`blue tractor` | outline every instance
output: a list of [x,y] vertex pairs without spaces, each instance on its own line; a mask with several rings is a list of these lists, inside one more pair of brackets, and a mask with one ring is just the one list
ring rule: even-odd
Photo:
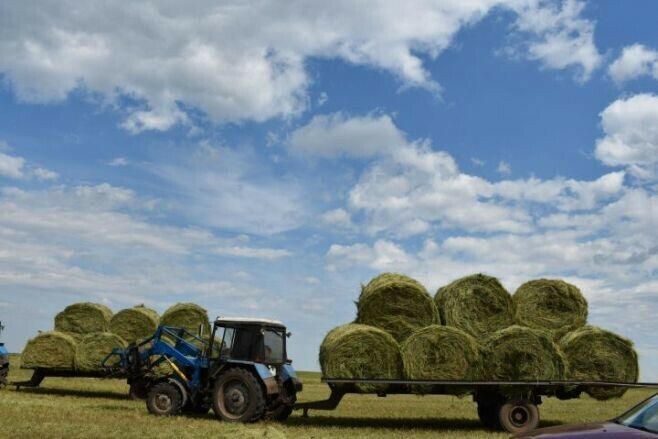
[[[9,362],[9,356],[8,352],[3,343],[0,342],[0,388],[7,386],[8,382]],[[4,329],[4,327],[0,321],[0,335]]]
[[115,349],[102,363],[118,375],[127,376],[132,397],[146,399],[147,410],[154,415],[164,416],[185,413],[206,413],[212,408],[217,416],[225,421],[244,422],[254,422],[263,419],[285,420],[290,414],[296,401],[296,393],[302,390],[302,386],[286,354],[286,340],[289,335],[281,322],[272,320],[237,318],[218,318],[214,322],[210,336],[204,335],[201,327],[196,335],[182,328],[159,326],[154,335],[125,349]]

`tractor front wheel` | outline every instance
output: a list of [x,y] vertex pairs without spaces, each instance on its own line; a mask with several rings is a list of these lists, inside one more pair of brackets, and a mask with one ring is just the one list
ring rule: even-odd
[[219,376],[215,383],[213,393],[213,409],[216,415],[223,420],[233,422],[255,422],[263,418],[265,414],[266,404],[265,392],[259,380],[250,371],[240,368],[231,368]]
[[149,389],[146,402],[148,411],[152,414],[159,416],[170,416],[179,414],[181,412],[182,404],[182,397],[179,389],[171,383],[164,382],[155,385]]

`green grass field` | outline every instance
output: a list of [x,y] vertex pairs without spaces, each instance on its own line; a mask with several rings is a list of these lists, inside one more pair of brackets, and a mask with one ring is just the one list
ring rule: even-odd
[[[22,389],[19,393],[12,387],[0,390],[0,413],[2,436],[16,438],[86,437],[129,438],[173,437],[280,438],[288,437],[321,438],[354,437],[364,438],[401,437],[410,438],[433,437],[479,438],[508,437],[507,434],[488,431],[482,428],[476,416],[475,405],[469,397],[433,396],[422,397],[409,395],[391,396],[384,398],[367,395],[347,395],[337,410],[327,412],[315,411],[307,418],[302,418],[296,411],[286,423],[266,422],[246,426],[220,422],[211,413],[203,417],[158,418],[148,414],[144,402],[128,399],[126,384],[120,380],[46,378],[39,389]],[[543,426],[567,423],[608,419],[650,395],[652,391],[632,390],[619,400],[600,402],[587,397],[564,402],[548,397],[540,407]],[[315,400],[329,396],[327,387],[319,382],[319,373],[300,373],[305,386],[300,400]],[[17,368],[20,360],[18,356],[11,356],[10,380],[28,379],[32,372]]]

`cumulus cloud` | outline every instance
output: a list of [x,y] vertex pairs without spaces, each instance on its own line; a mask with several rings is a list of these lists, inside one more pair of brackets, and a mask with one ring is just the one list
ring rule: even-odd
[[640,44],[634,44],[624,48],[621,55],[610,65],[608,71],[611,78],[617,82],[622,82],[638,78],[642,76],[651,76],[655,79],[658,79],[658,51],[650,49]]
[[658,164],[658,96],[651,94],[638,94],[625,99],[619,99],[610,104],[601,114],[601,124],[605,135],[596,142],[595,156],[604,163],[611,166],[625,166],[637,176],[648,178],[654,177],[656,168]]
[[23,177],[23,168],[26,161],[21,157],[13,156],[0,152],[0,176],[19,179]]
[[[367,163],[357,182],[348,192],[345,206],[325,214],[325,221],[345,222],[355,213],[363,214],[366,230],[373,235],[384,233],[402,237],[422,234],[434,229],[460,229],[472,232],[497,232],[530,233],[536,228],[536,205],[544,205],[543,209],[564,211],[592,209],[604,201],[619,195],[623,189],[625,172],[612,172],[592,181],[582,181],[557,177],[546,180],[534,178],[493,182],[461,171],[452,156],[446,152],[435,150],[428,140],[410,141],[385,114],[348,118],[343,113],[323,116],[317,116],[307,125],[298,129],[292,134],[292,138],[299,138],[299,132],[319,141],[320,146],[306,148],[305,152],[321,158],[332,158],[361,146],[360,154],[353,154]],[[367,139],[356,136],[349,142],[345,133],[347,126],[350,132],[359,133],[373,131],[371,143],[367,144]],[[502,161],[501,171],[509,171],[508,166]],[[317,120],[323,121],[319,130]],[[330,124],[324,121],[339,121]]]
[[540,61],[545,67],[553,69],[564,69],[571,66],[579,67],[578,80],[583,81],[588,80],[592,73],[602,64],[602,57],[595,45],[594,38],[594,21],[583,18],[582,13],[586,5],[585,1],[573,0],[566,0],[562,2],[555,2],[538,0],[529,2],[521,2],[516,8],[519,15],[516,25],[523,32],[534,34],[526,43],[527,57]]
[[263,121],[273,117],[289,117],[302,113],[309,104],[307,91],[310,80],[304,64],[309,57],[339,58],[355,65],[373,67],[391,73],[404,85],[422,87],[436,93],[441,89],[424,65],[424,58],[436,58],[450,45],[461,28],[476,23],[498,6],[513,11],[519,16],[515,31],[530,37],[530,44],[522,49],[549,68],[560,69],[579,65],[585,79],[598,64],[599,56],[593,41],[593,23],[581,16],[582,3],[577,1],[503,0],[425,2],[421,0],[410,2],[288,2],[284,4],[263,2],[198,2],[189,7],[153,1],[132,2],[128,5],[91,1],[82,3],[70,0],[56,3],[42,2],[37,5],[15,2],[3,6],[3,32],[0,38],[0,71],[21,101],[35,103],[59,102],[75,90],[81,90],[115,107],[124,114],[123,127],[133,133],[149,130],[165,130],[178,123],[190,124],[190,109],[199,110],[215,122],[251,120]]

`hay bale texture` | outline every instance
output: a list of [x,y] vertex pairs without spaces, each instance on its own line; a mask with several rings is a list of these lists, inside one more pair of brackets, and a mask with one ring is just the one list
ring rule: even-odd
[[203,308],[193,303],[178,303],[167,309],[159,320],[161,325],[184,328],[193,334],[197,334],[200,325],[203,325],[205,335],[210,334],[210,325],[207,311]]
[[110,321],[110,331],[115,334],[121,337],[125,342],[130,343],[137,342],[153,335],[158,326],[160,320],[156,311],[141,305],[132,308],[124,309],[115,314]]
[[55,320],[55,331],[66,332],[81,334],[86,334],[94,332],[105,332],[109,330],[109,326],[113,313],[107,306],[101,304],[85,302],[86,303],[78,303],[67,306],[64,310],[56,315]]
[[514,309],[511,296],[496,278],[482,274],[474,274],[456,280],[438,290],[435,299],[442,325],[456,327],[479,339],[483,338],[497,331],[513,324],[514,314]]
[[75,354],[75,369],[82,371],[93,371],[102,370],[101,361],[116,348],[124,348],[128,345],[121,337],[115,334],[107,332],[87,334],[78,345]]
[[57,331],[50,331],[41,333],[28,341],[21,356],[22,367],[26,368],[73,369],[75,364],[76,342],[70,335]]
[[[402,376],[403,369],[399,346],[395,339],[387,332],[375,327],[359,324],[347,324],[333,329],[325,337],[320,347],[319,360],[324,377],[337,378],[396,379]],[[366,384],[359,384],[356,388],[362,392],[384,391],[385,387]]]
[[456,328],[436,325],[431,325],[415,332],[404,341],[401,346],[401,353],[404,367],[404,371],[406,379],[425,380],[474,380],[480,378],[480,346],[474,338],[466,333]]
[[409,277],[400,274],[384,273],[372,279],[362,290],[357,305],[357,323],[374,326],[390,333],[399,342],[403,342],[413,331],[437,323],[437,312],[435,304],[426,290],[420,283]]
[[[588,326],[567,334],[559,343],[566,356],[569,363],[568,378],[573,380],[618,382],[631,383],[637,382],[639,373],[638,357],[631,341],[609,331],[595,327]],[[626,388],[604,387],[591,386],[586,390],[589,395],[597,399],[603,400],[620,397],[625,393]]]
[[560,380],[565,378],[566,364],[565,356],[553,341],[548,332],[515,325],[498,331],[485,339],[483,348],[484,354],[484,378],[492,380]]
[[540,279],[527,282],[520,286],[513,296],[516,323],[523,326],[550,331],[554,338],[558,340],[568,332],[582,327],[587,322],[588,308],[587,301],[576,286],[561,280],[551,279]]

